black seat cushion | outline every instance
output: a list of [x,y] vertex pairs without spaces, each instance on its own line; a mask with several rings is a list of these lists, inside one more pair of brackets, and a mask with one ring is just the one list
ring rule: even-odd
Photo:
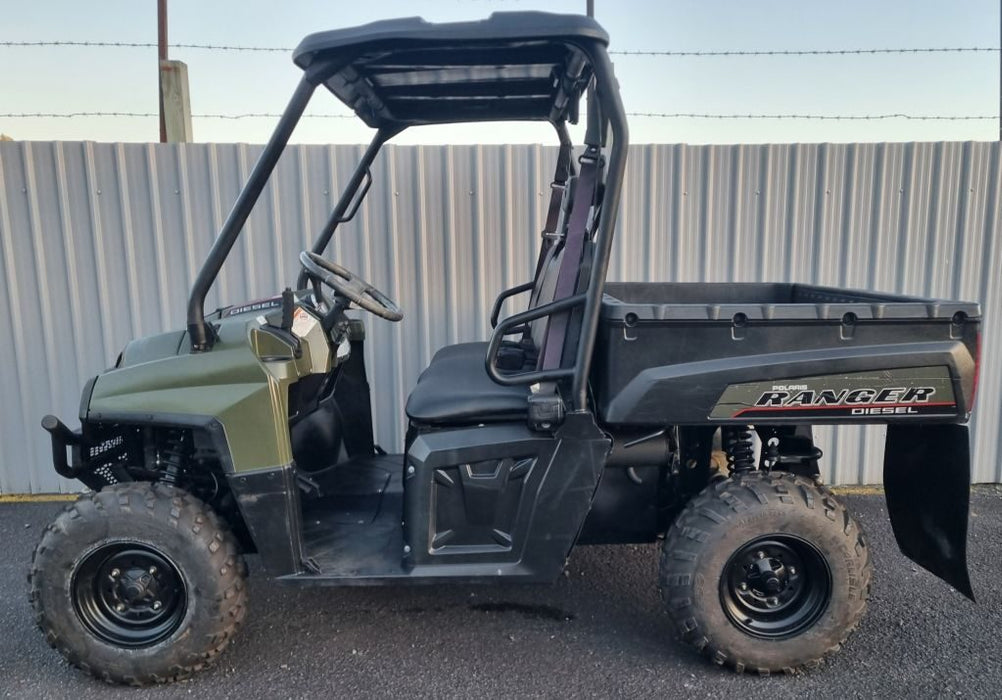
[[432,358],[429,369],[441,363],[458,362],[464,363],[478,361],[482,366],[484,363],[488,346],[488,342],[467,342],[445,346],[439,349]]
[[434,372],[440,376],[450,373],[464,374],[468,371],[472,373],[473,367],[477,364],[484,365],[488,342],[468,342],[444,346],[436,352],[427,368],[419,375],[418,384],[422,381],[425,375],[435,367]]
[[411,420],[418,423],[436,425],[466,424],[523,418],[527,415],[528,388],[524,386],[506,386],[495,383],[487,374],[484,363],[487,343],[463,343],[444,347],[437,352],[429,366],[420,376],[408,399],[405,410]]

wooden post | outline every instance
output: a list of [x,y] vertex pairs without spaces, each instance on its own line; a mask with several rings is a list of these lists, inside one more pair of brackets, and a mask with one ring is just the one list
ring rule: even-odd
[[160,62],[160,83],[162,98],[162,112],[165,129],[165,141],[187,143],[193,141],[191,115],[188,86],[188,77],[186,64],[180,61],[165,60]]
[[[158,55],[159,67],[158,71],[162,76],[162,65],[168,58],[167,17],[167,0],[157,0]],[[159,134],[160,142],[163,143],[167,141],[166,123],[164,105],[163,80],[161,76],[158,87],[159,89]]]

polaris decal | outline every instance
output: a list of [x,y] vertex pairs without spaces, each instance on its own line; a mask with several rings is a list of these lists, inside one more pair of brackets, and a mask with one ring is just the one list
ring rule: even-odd
[[955,416],[956,408],[951,380],[947,367],[929,367],[806,377],[779,382],[758,382],[731,385],[722,393],[709,418],[751,419],[816,418],[853,419],[897,419],[921,416]]

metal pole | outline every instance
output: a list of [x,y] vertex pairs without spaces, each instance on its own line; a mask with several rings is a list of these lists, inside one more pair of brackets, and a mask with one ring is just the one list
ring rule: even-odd
[[581,319],[580,334],[574,367],[573,390],[574,410],[579,411],[587,410],[587,382],[594,353],[602,297],[609,264],[617,214],[619,209],[628,150],[629,134],[626,116],[613,72],[612,64],[604,47],[597,47],[591,59],[598,94],[602,95],[601,113],[609,122],[613,136],[605,179],[605,192],[602,203],[602,213],[599,219],[597,232],[593,238],[596,242],[588,286],[586,291],[587,297]]
[[[600,119],[597,107],[597,99],[595,94],[594,79],[589,85],[587,92],[587,113],[585,143],[588,146],[601,146],[600,125],[599,123]],[[594,0],[586,0],[586,13],[588,17],[594,18]]]
[[166,122],[164,108],[164,99],[161,75],[162,62],[168,59],[167,18],[167,0],[157,0],[158,46],[158,65],[157,74],[159,101],[159,134],[161,143],[166,143],[167,139]]
[[999,15],[1000,27],[999,38],[1000,42],[999,55],[999,141],[1002,142],[1002,0],[1000,0],[1000,8]]

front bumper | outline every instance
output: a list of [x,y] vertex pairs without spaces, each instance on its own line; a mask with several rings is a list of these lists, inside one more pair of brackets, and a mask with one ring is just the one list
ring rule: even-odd
[[[82,462],[81,456],[82,436],[80,432],[73,431],[60,421],[56,416],[50,414],[43,417],[41,424],[43,429],[50,433],[52,448],[53,464],[56,471],[60,476],[72,479],[78,478],[81,472]],[[70,460],[67,459],[67,449],[70,449]]]

